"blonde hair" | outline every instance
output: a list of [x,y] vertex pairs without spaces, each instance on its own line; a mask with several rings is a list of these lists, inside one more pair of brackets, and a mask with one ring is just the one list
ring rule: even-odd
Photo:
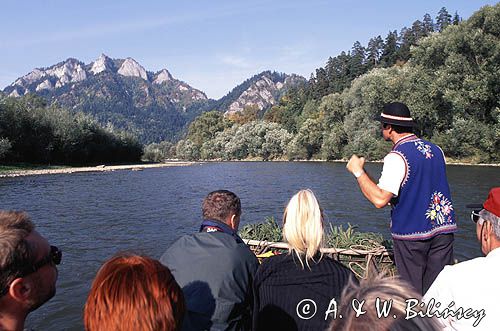
[[[304,269],[304,262],[309,268],[309,261],[314,259],[314,257],[323,245],[323,216],[318,202],[313,192],[309,188],[298,192],[291,198],[285,210],[283,217],[283,238],[290,245],[289,253],[295,253],[299,260]],[[320,255],[319,260],[321,259],[322,255]]]

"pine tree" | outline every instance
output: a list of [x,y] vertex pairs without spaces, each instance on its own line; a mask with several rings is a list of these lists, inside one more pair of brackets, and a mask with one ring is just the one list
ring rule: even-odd
[[462,20],[457,11],[456,11],[453,17],[453,19],[452,24],[454,25],[458,25],[461,21]]
[[327,73],[325,69],[323,68],[318,68],[320,69],[316,69],[316,81],[314,95],[315,98],[320,98],[325,95],[327,95],[329,91],[329,83]]
[[436,18],[436,27],[439,32],[443,31],[447,26],[451,24],[451,16],[448,12],[445,7],[442,7],[440,11],[439,10],[438,15]]
[[378,36],[370,39],[368,44],[367,51],[367,56],[368,64],[370,68],[376,67],[379,63],[384,43],[383,40],[380,35]]
[[423,18],[422,27],[424,35],[426,36],[433,32],[434,32],[434,23],[432,17],[427,13],[426,13]]
[[363,74],[367,71],[366,66],[366,52],[364,48],[358,40],[353,45],[351,52],[350,65],[349,63],[350,70],[350,74],[351,74],[350,78],[353,79]]
[[398,38],[397,31],[395,30],[388,33],[387,37],[386,37],[381,57],[381,62],[384,67],[389,67],[395,64],[398,58]]
[[413,39],[411,45],[416,45],[419,39],[420,39],[425,36],[425,33],[423,29],[423,23],[419,20],[415,20],[417,21],[414,21],[411,28],[412,32]]

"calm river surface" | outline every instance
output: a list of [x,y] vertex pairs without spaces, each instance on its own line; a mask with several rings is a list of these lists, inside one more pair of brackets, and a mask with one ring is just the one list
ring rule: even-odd
[[[63,250],[63,261],[59,268],[58,292],[54,298],[29,316],[26,327],[38,330],[83,330],[82,311],[92,280],[101,263],[119,251],[131,251],[159,258],[167,247],[179,236],[197,231],[201,217],[201,201],[208,192],[223,188],[235,192],[242,200],[242,225],[263,220],[267,216],[273,216],[279,220],[289,198],[300,188],[311,188],[316,194],[325,211],[327,220],[335,224],[356,224],[361,231],[379,232],[390,239],[388,228],[389,209],[377,210],[363,198],[353,176],[346,171],[344,163],[284,162],[228,162],[224,163],[209,163],[185,167],[170,167],[135,171],[50,175],[0,179],[0,209],[26,210],[35,222],[39,232]],[[491,186],[500,186],[500,167],[448,166],[448,175],[460,230],[456,236],[455,255],[459,261],[481,255],[475,238],[474,226],[465,207],[467,203],[484,201]],[[368,164],[367,169],[375,178],[379,177],[382,164]]]

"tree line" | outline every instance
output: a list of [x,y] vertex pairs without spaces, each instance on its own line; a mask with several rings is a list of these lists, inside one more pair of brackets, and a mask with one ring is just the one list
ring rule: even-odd
[[385,67],[390,67],[396,64],[402,64],[406,62],[410,59],[410,48],[418,44],[421,39],[430,35],[435,32],[440,32],[452,25],[458,25],[462,20],[456,11],[454,17],[447,10],[444,6],[438,13],[434,21],[430,14],[426,13],[421,20],[417,20],[412,23],[411,27],[403,27],[399,32],[396,30],[388,32],[384,40],[380,35],[370,38],[365,47],[358,41],[355,42],[350,50],[328,59],[325,67],[316,69],[315,74],[312,74],[305,92],[307,97],[318,99],[331,93],[340,92],[347,88],[354,79],[375,68]]
[[372,159],[381,159],[391,146],[380,138],[379,123],[373,120],[385,102],[400,101],[408,105],[417,123],[416,134],[440,144],[448,157],[474,162],[500,162],[500,101],[498,92],[500,83],[500,5],[485,6],[463,22],[456,13],[453,19],[444,7],[438,14],[435,24],[427,13],[422,21],[416,21],[410,29],[404,28],[401,33],[390,32],[385,42],[380,42],[381,38],[372,38],[368,44],[368,51],[344,53],[328,61],[326,67],[316,70],[316,75],[304,86],[291,89],[280,99],[279,103],[263,114],[249,110],[235,120],[215,111],[202,114],[192,122],[185,137],[176,144],[170,142],[145,146],[145,159],[158,159],[173,157],[192,160],[201,159],[227,160],[253,158],[266,159],[336,159],[347,158],[354,152]]
[[0,162],[7,163],[59,164],[75,165],[109,163],[130,162],[139,162],[142,154],[142,146],[135,137],[128,133],[116,130],[111,126],[103,128],[90,116],[79,112],[74,114],[55,105],[48,106],[45,100],[40,97],[29,95],[21,98],[0,97]]

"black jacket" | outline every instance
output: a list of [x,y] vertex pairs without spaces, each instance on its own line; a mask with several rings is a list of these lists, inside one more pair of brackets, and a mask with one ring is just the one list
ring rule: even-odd
[[183,330],[245,330],[250,328],[252,303],[252,283],[258,264],[256,257],[244,243],[229,234],[222,232],[202,232],[192,235],[187,235],[180,238],[165,252],[160,261],[170,269],[176,280],[183,290],[186,301],[187,311]]
[[340,308],[340,297],[343,289],[351,278],[355,280],[354,274],[346,267],[325,255],[318,263],[309,262],[310,270],[305,264],[303,269],[296,255],[282,254],[265,259],[259,268],[254,280],[254,297],[253,330],[325,330],[333,320],[329,317],[325,322],[325,313],[328,309],[332,299],[334,298]]

